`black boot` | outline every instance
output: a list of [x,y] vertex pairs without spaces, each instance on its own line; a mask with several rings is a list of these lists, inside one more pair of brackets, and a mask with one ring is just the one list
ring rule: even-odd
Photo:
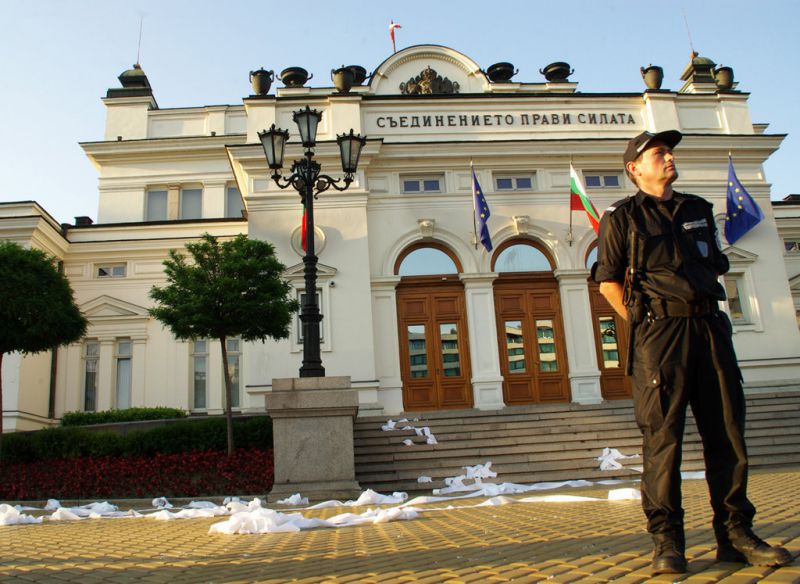
[[669,533],[653,533],[654,551],[652,562],[653,575],[668,573],[679,574],[687,571],[687,562],[684,555],[685,546],[683,533]]
[[716,558],[718,562],[722,562],[747,563],[746,557],[734,548],[729,537],[727,528],[723,526],[719,527],[715,524],[714,528],[717,546]]
[[792,562],[792,555],[784,548],[777,546],[772,546],[757,537],[749,527],[737,527],[729,530],[728,534],[732,548],[741,554],[747,562],[753,565],[764,566],[782,566]]

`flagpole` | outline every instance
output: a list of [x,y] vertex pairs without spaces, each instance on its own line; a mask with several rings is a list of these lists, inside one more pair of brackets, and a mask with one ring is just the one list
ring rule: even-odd
[[474,237],[474,241],[475,249],[478,249],[477,219],[476,199],[475,184],[475,178],[473,162],[471,157],[470,162],[471,177],[470,175],[472,194],[473,218]]
[[[571,248],[573,241],[573,228],[572,221],[573,217],[572,200],[572,196],[570,188],[569,201],[569,229],[567,237],[567,242]],[[571,181],[571,176],[572,164],[573,160],[571,155],[570,158],[570,173],[567,178]]]

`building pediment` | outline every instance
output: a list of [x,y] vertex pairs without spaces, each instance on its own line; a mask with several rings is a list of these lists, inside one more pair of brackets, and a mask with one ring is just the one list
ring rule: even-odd
[[116,298],[106,295],[102,295],[82,304],[79,308],[89,320],[96,321],[138,318],[142,319],[149,318],[149,314],[147,309],[141,306]]
[[[303,263],[301,262],[286,269],[283,275],[287,280],[293,281],[305,278],[304,277],[304,271],[305,267]],[[336,274],[338,269],[319,263],[317,265],[317,275],[318,279],[326,279],[333,278]]]
[[749,264],[753,263],[758,259],[758,255],[734,246],[730,246],[724,250],[731,264]]
[[797,275],[789,279],[790,290],[794,293],[795,292],[800,293],[800,274]]
[[370,84],[370,92],[377,95],[442,95],[464,93],[483,93],[488,86],[488,79],[476,62],[459,52],[449,48],[437,45],[417,45],[397,52],[388,58],[375,69]]

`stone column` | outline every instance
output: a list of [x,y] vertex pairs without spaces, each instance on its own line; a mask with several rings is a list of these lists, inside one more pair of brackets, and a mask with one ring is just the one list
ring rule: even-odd
[[497,332],[492,281],[498,277],[496,273],[479,273],[477,274],[461,274],[460,279],[464,283],[468,324],[474,407],[483,410],[503,409],[504,405],[502,386],[503,378],[500,371]]
[[378,398],[385,414],[390,415],[397,414],[403,411],[402,379],[401,374],[396,292],[396,287],[400,280],[400,275],[372,279],[371,283],[372,295],[373,322],[375,349],[374,348],[376,375],[380,385]]
[[274,465],[274,486],[267,499],[271,503],[297,493],[316,501],[332,499],[356,499],[362,490],[355,478],[353,421],[358,411],[358,394],[352,387],[350,377],[273,378],[272,392],[265,394],[266,409],[273,421]]
[[600,375],[597,363],[591,309],[589,300],[588,285],[589,269],[557,269],[554,274],[558,281],[565,332],[565,339],[569,364],[569,371],[572,399],[575,403],[594,404],[602,402]]

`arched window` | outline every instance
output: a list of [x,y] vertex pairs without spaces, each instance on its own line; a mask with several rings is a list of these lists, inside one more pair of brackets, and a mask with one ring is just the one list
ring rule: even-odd
[[516,272],[549,272],[553,271],[553,265],[548,255],[540,244],[530,241],[521,242],[517,241],[499,248],[493,262],[493,271],[501,273]]
[[585,266],[587,269],[591,269],[593,265],[597,260],[598,254],[598,248],[596,243],[592,245],[592,246],[587,253],[586,257]]
[[450,250],[438,244],[419,244],[408,248],[399,257],[395,265],[395,274],[402,276],[423,276],[445,274],[456,274],[461,272],[460,264]]

